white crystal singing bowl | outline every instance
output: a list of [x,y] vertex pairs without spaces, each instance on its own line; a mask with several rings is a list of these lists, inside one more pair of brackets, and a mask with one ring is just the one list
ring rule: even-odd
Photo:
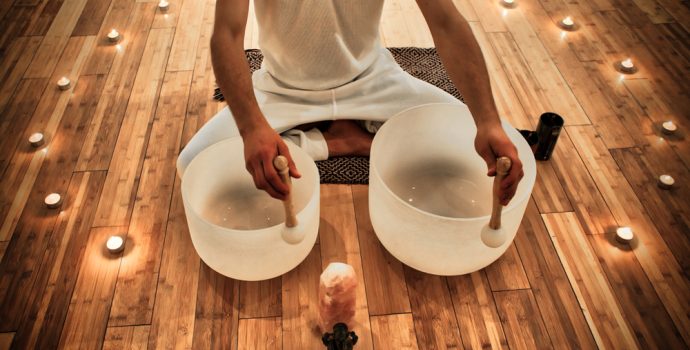
[[[291,143],[287,142],[292,157],[302,175],[301,179],[292,179],[293,186],[292,194],[298,225],[291,228],[285,227],[281,201],[272,198],[266,193],[255,188],[251,175],[246,171],[241,137],[225,140],[213,145],[198,154],[187,168],[182,179],[182,193],[185,211],[193,244],[201,259],[210,267],[221,274],[238,280],[253,281],[268,279],[279,276],[291,270],[304,260],[313,247],[317,236],[319,223],[319,176],[315,163],[303,150]],[[260,223],[255,227],[245,226],[240,229],[233,229],[218,225],[210,220],[205,212],[210,200],[220,193],[241,194],[241,199],[251,195],[252,200],[243,201],[240,209],[243,213],[254,212],[262,207],[280,205],[280,216],[274,219],[272,224]],[[227,219],[230,223],[234,218],[230,215]]]
[[[528,144],[516,130],[503,120],[503,128],[518,150],[525,174],[512,201],[502,212],[502,225],[498,232],[504,237],[503,243],[494,249],[485,245],[480,237],[482,232],[488,230],[492,198],[492,178],[486,177],[486,164],[477,154],[474,147],[476,128],[470,113],[464,104],[429,104],[406,110],[388,120],[375,135],[371,151],[369,196],[371,221],[376,234],[386,249],[400,261],[420,271],[438,275],[459,275],[473,272],[489,265],[502,255],[513,240],[526,208],[536,178],[536,164]],[[402,178],[411,179],[410,186],[392,185]],[[450,174],[456,178],[452,181],[446,180]],[[463,213],[457,213],[459,207]]]

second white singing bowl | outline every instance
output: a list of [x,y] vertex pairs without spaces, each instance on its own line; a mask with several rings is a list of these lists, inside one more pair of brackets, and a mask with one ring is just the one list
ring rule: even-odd
[[430,104],[406,110],[388,120],[375,135],[371,151],[369,196],[371,221],[376,234],[385,248],[400,261],[420,271],[438,275],[459,275],[474,272],[489,265],[502,255],[513,240],[525,211],[536,178],[536,164],[530,148],[521,135],[504,120],[503,127],[511,141],[516,145],[525,174],[517,189],[517,193],[508,206],[503,208],[501,229],[495,233],[501,236],[503,243],[495,247],[487,246],[481,239],[482,232],[487,230],[492,206],[492,178],[486,176],[487,166],[483,159],[476,153],[474,145],[476,127],[467,106],[458,104]]
[[304,260],[313,247],[318,233],[319,219],[319,176],[315,163],[303,150],[291,143],[287,142],[292,157],[302,175],[301,179],[292,179],[292,194],[298,225],[290,228],[286,227],[283,203],[279,200],[271,198],[266,192],[256,189],[252,177],[245,169],[242,138],[236,137],[215,144],[200,152],[188,166],[182,179],[182,193],[185,211],[193,244],[200,257],[209,267],[226,276],[240,280],[250,281],[263,280],[279,276],[291,270]]

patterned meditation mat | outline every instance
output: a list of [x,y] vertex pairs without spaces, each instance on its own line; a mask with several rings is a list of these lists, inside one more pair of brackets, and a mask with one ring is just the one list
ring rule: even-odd
[[[395,59],[402,68],[411,75],[434,85],[440,88],[462,101],[462,96],[453,84],[448,76],[435,48],[425,48],[403,47],[401,48],[389,48]],[[316,162],[320,175],[320,183],[347,184],[368,184],[369,170],[369,160],[365,157],[337,157],[322,161]],[[246,50],[246,55],[252,72],[260,68],[263,57],[260,50]],[[223,97],[219,89],[215,89],[214,98],[222,101]]]

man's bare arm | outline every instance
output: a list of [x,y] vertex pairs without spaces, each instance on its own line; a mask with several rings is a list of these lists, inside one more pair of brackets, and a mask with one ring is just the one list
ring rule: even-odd
[[457,10],[451,0],[416,0],[429,27],[437,50],[452,81],[461,91],[477,125],[478,132],[475,144],[478,153],[486,161],[489,168],[489,175],[493,176],[495,172],[495,159],[500,156],[508,156],[513,163],[510,173],[502,183],[502,202],[505,206],[513,196],[518,184],[523,175],[522,165],[518,157],[515,147],[505,134],[502,128],[491,90],[490,79],[481,50],[468,23]]
[[257,187],[266,191],[274,198],[284,199],[288,191],[287,185],[283,183],[273,166],[273,159],[280,154],[288,157],[291,177],[300,177],[285,143],[280,137],[270,126],[263,115],[255,97],[249,68],[244,52],[244,36],[249,4],[249,0],[218,0],[216,4],[215,23],[210,45],[212,62],[217,83],[224,95],[244,142],[244,151],[246,167],[252,176]]

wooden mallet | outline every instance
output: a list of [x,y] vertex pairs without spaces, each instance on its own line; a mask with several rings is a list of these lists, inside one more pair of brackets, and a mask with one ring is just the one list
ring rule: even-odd
[[285,211],[285,225],[288,227],[294,227],[298,224],[292,200],[292,187],[291,178],[289,174],[289,163],[286,157],[281,155],[279,155],[274,159],[273,164],[280,175],[281,179],[288,187],[289,192],[286,198],[283,202],[284,207]]
[[512,165],[510,158],[506,157],[498,157],[496,164],[496,173],[493,184],[493,203],[491,217],[489,223],[489,228],[494,230],[498,230],[501,226],[501,217],[502,207],[503,207],[500,203],[500,199],[499,195],[500,191],[500,185],[503,180],[509,172]]

